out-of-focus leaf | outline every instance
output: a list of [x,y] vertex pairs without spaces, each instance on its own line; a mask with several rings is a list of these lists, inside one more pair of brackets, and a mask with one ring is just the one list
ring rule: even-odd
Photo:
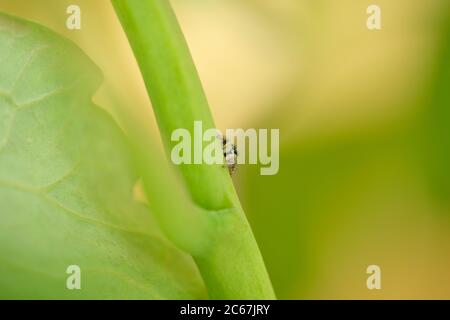
[[435,71],[435,77],[431,83],[430,92],[430,99],[424,107],[425,117],[425,129],[422,135],[429,138],[425,140],[426,145],[426,149],[421,151],[428,160],[425,165],[430,178],[433,191],[440,201],[446,204],[450,204],[450,19],[449,8],[446,9],[443,20],[439,27],[442,35],[439,44],[440,48]]
[[[133,200],[133,189],[137,176],[131,160],[129,147],[123,134],[109,116],[90,101],[101,80],[100,72],[86,56],[71,43],[38,25],[0,14],[0,298],[140,298],[157,299],[198,298],[206,296],[203,285],[191,258],[172,246],[160,233],[147,209]],[[66,285],[68,265],[78,265],[81,269],[81,290],[67,290]]]

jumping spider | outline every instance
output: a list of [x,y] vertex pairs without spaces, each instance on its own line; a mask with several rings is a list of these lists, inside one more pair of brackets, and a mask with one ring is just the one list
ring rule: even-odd
[[222,141],[223,149],[224,161],[225,159],[224,167],[227,167],[231,176],[233,174],[236,172],[237,166],[237,159],[238,155],[237,148],[234,144],[225,137],[219,136],[219,137]]

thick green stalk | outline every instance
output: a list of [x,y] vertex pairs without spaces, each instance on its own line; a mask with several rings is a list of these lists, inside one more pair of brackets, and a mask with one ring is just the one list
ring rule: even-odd
[[[190,246],[183,246],[195,259],[209,292],[210,297],[214,299],[275,299],[274,293],[259,250],[236,194],[231,180],[226,169],[219,165],[177,165],[193,204],[186,204],[185,212],[167,212],[170,206],[159,206],[163,211],[157,215],[172,215],[164,217],[163,222],[166,230],[173,234],[180,232],[180,226],[197,231],[196,238],[204,244],[199,246],[197,240],[192,243],[195,250],[189,250]],[[203,130],[215,127],[198,75],[176,18],[167,0],[111,0],[126,33],[139,65],[150,97],[160,130],[162,139],[167,151],[172,148],[171,135],[175,129],[186,128],[194,137],[193,126],[195,121],[202,121]],[[155,182],[145,168],[141,168],[144,182],[150,200],[158,195],[158,188],[151,187]],[[191,214],[198,215],[197,209],[209,222],[205,224],[208,230],[203,227],[199,228],[194,224],[202,219],[190,219]]]

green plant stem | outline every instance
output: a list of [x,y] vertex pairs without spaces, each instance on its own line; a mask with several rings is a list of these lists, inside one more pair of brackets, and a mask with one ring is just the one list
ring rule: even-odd
[[[160,212],[157,216],[164,217],[163,222],[166,230],[176,238],[176,233],[185,233],[180,229],[180,225],[190,229],[198,241],[192,241],[194,249],[190,250],[190,246],[179,245],[193,255],[201,273],[211,298],[218,299],[275,299],[274,293],[260,253],[227,171],[219,165],[177,165],[193,204],[188,203],[184,200],[175,199],[171,201],[181,201],[176,210],[185,207],[184,212],[170,213],[170,206],[159,205],[166,212]],[[170,150],[173,145],[171,135],[174,129],[184,128],[190,131],[193,137],[193,121],[202,121],[203,130],[215,127],[201,84],[186,43],[175,16],[167,0],[111,0],[133,50],[142,74],[150,97],[166,150]],[[146,191],[150,199],[160,196],[148,168],[143,165],[141,168]],[[199,219],[192,220],[192,215],[201,215],[208,220],[207,229],[198,227],[196,223]],[[179,243],[184,238],[178,237]],[[204,243],[199,247],[198,242]]]

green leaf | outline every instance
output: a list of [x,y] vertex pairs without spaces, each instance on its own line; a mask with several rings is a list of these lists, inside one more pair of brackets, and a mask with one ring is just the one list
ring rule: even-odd
[[[170,244],[161,233],[147,208],[133,199],[133,190],[137,177],[127,139],[107,113],[92,103],[92,96],[101,81],[101,74],[91,61],[73,44],[41,26],[0,14],[0,298],[105,298],[192,299],[205,297],[205,290],[192,258]],[[81,269],[81,290],[67,290],[66,285],[68,265],[78,265]]]
[[433,77],[428,88],[428,94],[426,102],[423,108],[424,114],[421,119],[424,125],[420,127],[419,136],[424,137],[425,147],[419,150],[424,156],[425,160],[424,164],[433,194],[440,203],[448,207],[450,204],[450,169],[449,165],[450,161],[450,93],[449,89],[450,85],[450,12],[447,7],[447,10],[443,10],[442,15],[437,23],[439,34],[439,45],[436,63],[434,66]]

